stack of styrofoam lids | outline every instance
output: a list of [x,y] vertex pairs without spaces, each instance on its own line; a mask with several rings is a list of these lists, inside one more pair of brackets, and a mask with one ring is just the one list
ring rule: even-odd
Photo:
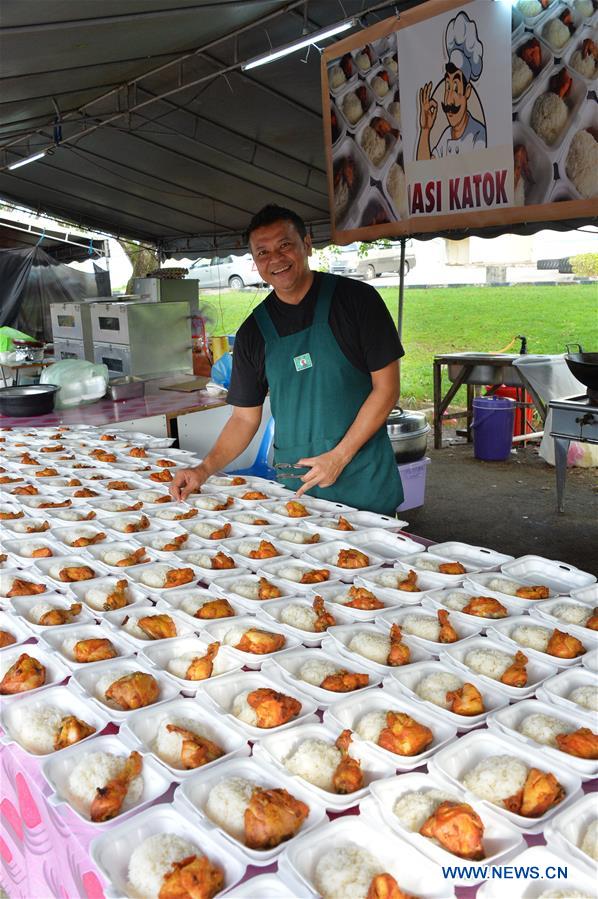
[[338,583],[340,579],[335,573],[331,567],[327,566],[328,576],[322,581],[302,583],[301,580],[316,570],[323,570],[322,566],[315,561],[311,564],[293,557],[287,560],[264,562],[258,570],[258,574],[271,580],[279,579],[284,582],[289,590],[298,593],[309,592],[322,584],[327,585]]
[[[596,888],[595,877],[589,876],[589,872],[580,865],[571,864],[569,857],[555,854],[554,846],[535,845],[510,859],[510,865],[516,871],[532,871],[537,869],[540,875],[539,879],[515,879],[509,885],[509,899],[543,899],[543,897],[581,897],[585,899],[595,896]],[[504,899],[504,884],[497,880],[489,880],[480,886],[475,899]]]
[[373,572],[364,577],[357,577],[354,583],[359,586],[364,586],[381,599],[385,599],[392,603],[411,605],[420,603],[426,594],[445,585],[444,576],[429,572],[417,573],[416,591],[407,591],[397,588],[400,582],[407,580],[411,567],[401,562],[396,562],[392,569],[388,568],[383,568]]
[[554,704],[571,713],[582,715],[594,722],[598,708],[594,709],[580,704],[571,698],[571,694],[578,689],[585,688],[592,688],[595,692],[597,705],[598,703],[598,685],[595,674],[583,666],[578,666],[561,671],[555,676],[543,682],[536,692],[538,699]]
[[[317,663],[327,666],[331,673],[345,673],[367,675],[367,682],[362,686],[350,692],[356,694],[381,683],[382,678],[369,667],[358,662],[349,662],[347,658],[339,653],[330,650],[324,651],[322,649],[298,647],[274,657],[266,663],[263,670],[270,673],[274,668],[286,682],[306,693],[315,700],[318,706],[323,709],[327,707],[339,698],[339,693],[308,682],[301,677],[301,671],[307,663]],[[324,674],[323,679],[328,675]]]
[[29,755],[42,758],[64,750],[52,750],[48,753],[38,752],[28,740],[25,732],[28,725],[29,716],[51,708],[56,709],[63,717],[74,716],[94,728],[94,732],[80,741],[78,745],[86,743],[103,730],[110,720],[108,715],[101,711],[67,684],[48,687],[40,692],[31,692],[22,694],[18,702],[3,703],[0,712],[0,723],[4,732],[0,737],[0,743],[7,745],[14,742]]
[[133,710],[124,709],[105,697],[103,689],[107,689],[110,685],[121,678],[137,672],[144,673],[150,675],[157,681],[159,689],[158,699],[150,707],[155,707],[178,696],[178,688],[158,670],[144,665],[137,657],[116,659],[98,663],[90,667],[84,667],[74,672],[70,682],[73,688],[79,691],[80,695],[87,696],[104,714],[108,714],[115,721],[119,723],[131,715]]
[[453,626],[459,638],[451,644],[440,641],[434,641],[410,632],[404,625],[405,619],[418,618],[432,620],[440,626],[436,615],[427,608],[419,607],[409,607],[405,609],[398,608],[385,611],[377,617],[377,623],[391,626],[396,623],[401,627],[403,635],[411,640],[414,645],[422,647],[429,653],[436,655],[448,646],[458,644],[473,636],[479,635],[482,629],[482,624],[475,621],[475,616],[463,616],[459,619],[453,620],[453,616],[449,612],[449,622]]
[[[383,566],[386,560],[373,552],[364,553],[349,539],[338,539],[321,545],[315,544],[307,546],[303,555],[306,561],[313,561],[317,567],[325,567],[339,580],[351,583],[356,576],[366,577]],[[357,550],[367,556],[367,564],[350,568],[339,565],[339,557],[343,551]]]
[[564,858],[573,858],[576,864],[587,869],[594,879],[598,874],[598,861],[580,848],[589,826],[596,823],[596,796],[593,792],[583,796],[567,808],[553,817],[546,827],[544,835],[549,847]]
[[[308,647],[320,645],[327,631],[320,632],[308,631],[291,625],[281,620],[283,610],[296,606],[308,609],[313,609],[313,600],[303,595],[292,596],[291,598],[284,596],[280,599],[267,600],[260,602],[257,611],[257,618],[283,632],[298,638],[302,644]],[[325,603],[325,610],[333,616],[337,624],[349,624],[351,617],[339,610],[339,606]]]
[[[76,597],[69,591],[67,595],[56,592],[43,594],[36,597],[28,596],[13,598],[11,612],[24,623],[31,633],[38,635],[43,633],[48,629],[48,625],[39,625],[38,620],[38,611],[40,606],[44,607],[69,610],[76,601]],[[94,617],[87,608],[83,606],[80,612],[73,617],[73,623],[84,625],[94,623]]]
[[[193,634],[188,634],[183,636],[172,639],[156,641],[145,647],[140,654],[140,659],[161,671],[174,682],[185,696],[193,696],[203,685],[206,680],[191,680],[171,671],[170,663],[185,658],[189,660],[193,657],[205,657],[208,651],[209,639],[205,636],[197,636]],[[209,679],[213,680],[230,673],[241,669],[242,663],[228,646],[220,646],[213,661],[213,669]]]
[[[234,572],[220,572],[218,576],[211,581],[210,589],[214,594],[234,601],[249,613],[254,614],[263,600],[259,600],[258,593],[260,582],[265,578],[245,568]],[[268,577],[266,579],[271,586],[277,590],[277,598],[281,597],[285,598],[297,596],[299,592],[290,585],[287,580]]]
[[[245,630],[256,629],[261,631],[280,635],[281,631],[258,622],[254,616],[250,615],[236,617],[234,620],[228,619],[214,619],[208,622],[202,631],[203,635],[207,634],[212,640],[222,643],[227,639],[227,635],[232,631],[236,640],[240,640]],[[293,652],[300,644],[299,639],[287,634],[282,634],[285,642],[280,649],[270,652],[258,654],[241,650],[233,644],[225,643],[234,655],[244,666],[253,670],[261,668],[267,660],[274,660]]]
[[[549,625],[527,616],[517,616],[495,623],[488,631],[488,636],[517,649],[521,650],[532,659],[561,668],[566,668],[580,664],[581,660],[579,656],[571,658],[562,658],[530,647],[517,642],[512,635],[516,628],[524,626],[544,629],[549,636],[554,629]],[[585,629],[583,640],[584,653],[598,647],[598,633]],[[569,633],[569,628],[557,628],[564,633]]]
[[130,642],[124,639],[104,624],[76,624],[46,628],[40,635],[41,642],[54,653],[73,671],[83,668],[90,668],[100,662],[79,662],[74,658],[72,650],[76,642],[87,640],[108,639],[117,654],[116,658],[125,658],[134,655],[134,650]]
[[[370,670],[383,677],[391,673],[395,666],[378,662],[350,647],[353,638],[359,635],[369,635],[386,640],[390,649],[390,639],[388,626],[381,622],[377,621],[373,623],[358,623],[354,622],[329,628],[322,642],[322,649],[327,652],[337,653],[354,665],[363,665],[366,670]],[[402,639],[401,643],[409,648],[409,660],[406,664],[413,664],[433,658],[433,654],[424,649],[408,637]]]
[[[222,718],[235,730],[254,741],[268,733],[274,733],[301,723],[318,722],[316,715],[317,703],[307,694],[300,689],[298,684],[291,684],[270,668],[266,672],[260,671],[239,672],[223,676],[214,682],[207,682],[196,696],[196,701]],[[287,722],[272,728],[261,728],[241,720],[233,714],[235,698],[259,689],[273,690],[295,699],[301,704],[299,714]]]
[[123,609],[131,610],[142,604],[149,605],[148,595],[128,579],[127,575],[123,572],[122,574],[114,574],[92,581],[69,584],[72,594],[96,617],[101,617],[108,611],[102,607],[108,595],[115,590],[118,581],[124,581],[126,585],[126,591],[129,602]]
[[[26,622],[22,621],[18,615],[9,612],[0,610],[0,632],[10,635],[13,639],[13,643],[8,643],[1,648],[3,649],[12,646],[20,646],[32,638],[32,630],[27,626]],[[31,605],[30,600],[27,605]]]
[[200,618],[188,611],[188,608],[198,609],[206,603],[217,601],[219,598],[213,591],[201,586],[189,586],[170,591],[166,591],[159,600],[156,607],[159,611],[175,610],[180,618],[185,621],[198,632],[214,620],[223,620],[230,621],[236,616],[243,616],[247,615],[247,610],[233,600],[227,600],[233,611],[233,616],[218,619]]
[[58,684],[68,676],[69,670],[63,662],[54,654],[39,644],[20,645],[11,645],[0,651],[0,682],[9,670],[23,654],[35,659],[45,668],[44,679],[40,686],[29,690],[14,694],[7,693],[3,695],[3,703],[17,700],[24,695],[30,695],[37,694],[51,686]]

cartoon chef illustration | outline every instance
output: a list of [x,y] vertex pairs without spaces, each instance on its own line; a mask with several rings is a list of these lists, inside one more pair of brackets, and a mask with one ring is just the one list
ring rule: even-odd
[[483,46],[478,36],[476,23],[464,12],[460,11],[448,24],[445,34],[446,57],[443,98],[441,105],[449,124],[442,133],[435,146],[431,148],[430,137],[438,114],[438,103],[433,97],[434,92],[432,82],[425,84],[419,91],[419,120],[420,132],[417,147],[417,160],[426,160],[464,153],[485,148],[487,144],[485,124],[474,117],[467,107],[473,92],[472,84],[480,78],[483,66]]

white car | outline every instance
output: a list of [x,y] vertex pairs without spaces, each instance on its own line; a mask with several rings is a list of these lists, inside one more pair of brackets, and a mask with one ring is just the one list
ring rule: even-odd
[[185,278],[198,280],[200,287],[209,288],[228,288],[238,290],[246,286],[261,286],[263,282],[258,272],[250,253],[239,256],[230,255],[225,257],[214,257],[208,260],[202,259],[193,263]]

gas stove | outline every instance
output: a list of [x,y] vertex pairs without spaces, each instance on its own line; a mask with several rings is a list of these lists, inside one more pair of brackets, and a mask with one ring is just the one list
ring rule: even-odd
[[598,402],[593,391],[592,397],[586,394],[549,401],[549,408],[552,412],[552,421],[549,435],[554,438],[557,486],[557,500],[559,513],[564,511],[564,494],[567,464],[567,454],[569,446],[571,440],[598,444]]

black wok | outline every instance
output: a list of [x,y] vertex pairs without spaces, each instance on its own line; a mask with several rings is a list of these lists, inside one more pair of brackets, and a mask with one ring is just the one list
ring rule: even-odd
[[[565,355],[565,360],[570,370],[575,377],[588,388],[594,391],[598,391],[598,352],[592,353],[586,353],[579,344],[566,345],[568,351]],[[578,347],[579,352],[570,352],[573,347]]]

